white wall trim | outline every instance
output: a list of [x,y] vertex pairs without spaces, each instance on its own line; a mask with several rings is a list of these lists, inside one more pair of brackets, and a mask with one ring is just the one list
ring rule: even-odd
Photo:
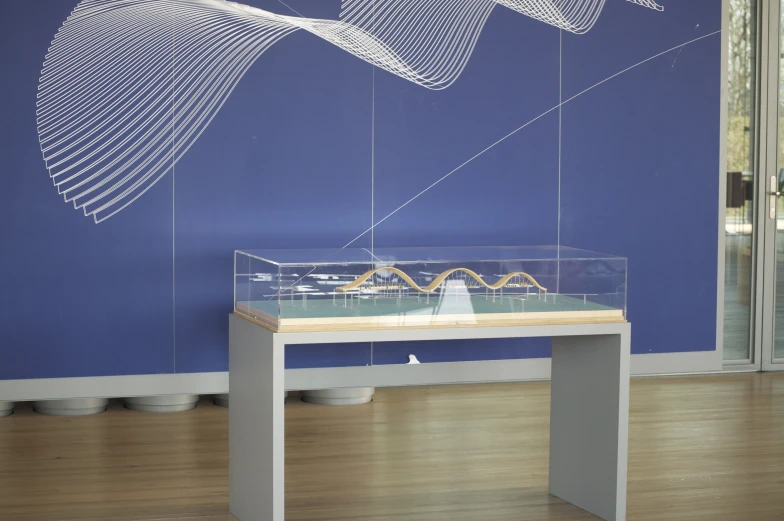
[[109,398],[180,394],[216,394],[228,392],[228,372],[134,375],[90,377],[32,379],[6,380],[0,381],[0,397],[8,397],[7,401],[27,401],[36,400],[105,397]]
[[656,353],[631,355],[631,375],[636,376],[669,375],[717,372],[722,370],[722,351],[710,351],[673,353]]
[[[0,381],[0,401],[23,401],[77,398],[148,396],[170,394],[220,394],[229,392],[229,381],[228,372],[198,373],[37,379],[8,380]],[[367,367],[311,369],[292,369],[286,371],[287,389],[294,390],[322,388],[323,384],[330,382],[334,383],[339,376],[342,387],[419,385],[415,378],[406,377],[409,368],[404,365],[373,366],[373,372],[359,371]],[[631,355],[631,370],[633,375],[689,374],[720,371],[722,367],[721,353],[717,351],[702,352],[643,354]],[[524,375],[524,380],[545,380],[550,378],[550,359],[526,359],[497,361],[424,364],[445,375],[449,372],[460,372],[460,366],[467,364],[483,364],[486,370],[503,373],[514,370],[509,374]],[[448,383],[449,378],[445,376],[444,383]]]

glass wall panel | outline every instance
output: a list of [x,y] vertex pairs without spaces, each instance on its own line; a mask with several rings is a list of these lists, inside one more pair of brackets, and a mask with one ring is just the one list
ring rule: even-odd
[[730,0],[728,87],[727,180],[725,243],[724,344],[724,360],[750,360],[751,333],[753,213],[753,204],[755,160],[755,104],[757,60],[757,0]]
[[[775,308],[773,354],[774,363],[779,362],[784,358],[784,262],[781,262],[784,258],[784,197],[777,196],[777,205],[775,239],[775,251],[776,255],[775,266]],[[784,93],[781,89],[784,89],[784,55],[782,51],[784,47],[784,40],[781,36],[784,32],[784,16],[781,16],[779,27],[779,45],[783,47],[779,52],[779,76],[778,121],[777,169],[776,173],[778,185],[776,191],[781,192],[784,188]],[[780,13],[784,13],[784,9],[781,9]]]

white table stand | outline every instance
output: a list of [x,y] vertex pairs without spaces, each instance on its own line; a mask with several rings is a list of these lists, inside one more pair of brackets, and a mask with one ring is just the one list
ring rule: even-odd
[[531,337],[553,337],[551,399],[549,493],[609,521],[624,521],[626,516],[626,496],[630,352],[630,323],[494,327],[457,327],[361,331],[276,333],[236,315],[230,315],[230,511],[241,521],[284,521],[284,391],[367,386],[392,386],[509,381],[526,379],[520,361],[510,360],[284,370],[285,345],[296,344]]

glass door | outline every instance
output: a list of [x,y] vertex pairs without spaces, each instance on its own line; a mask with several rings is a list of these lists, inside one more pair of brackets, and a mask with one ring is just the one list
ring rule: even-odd
[[768,8],[770,14],[764,25],[768,34],[767,45],[770,58],[766,61],[769,74],[767,89],[767,124],[760,124],[760,131],[768,134],[759,156],[764,163],[764,190],[761,194],[761,220],[764,242],[761,252],[763,259],[763,272],[761,290],[763,294],[762,314],[761,365],[763,370],[784,370],[784,196],[784,111],[784,53],[782,33],[784,25],[782,4],[784,0],[772,0]]
[[755,195],[759,142],[758,121],[760,33],[760,0],[729,0],[729,25],[727,33],[727,81],[726,202],[724,236],[725,262],[723,350],[724,360],[729,369],[748,369],[751,364],[759,364],[753,327],[756,292],[754,286],[756,266],[755,245]]

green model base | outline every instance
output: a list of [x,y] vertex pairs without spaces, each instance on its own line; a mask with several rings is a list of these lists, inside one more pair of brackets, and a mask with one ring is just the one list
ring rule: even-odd
[[298,297],[294,300],[285,298],[267,300],[247,301],[238,303],[273,317],[285,319],[342,318],[412,315],[431,316],[477,314],[490,314],[599,311],[613,311],[619,308],[591,302],[588,298],[578,298],[571,296],[551,294],[545,296],[533,295],[523,298],[519,295],[511,296],[487,296],[483,295],[444,295],[393,297],[381,297],[348,295],[331,297],[322,296],[307,298]]

